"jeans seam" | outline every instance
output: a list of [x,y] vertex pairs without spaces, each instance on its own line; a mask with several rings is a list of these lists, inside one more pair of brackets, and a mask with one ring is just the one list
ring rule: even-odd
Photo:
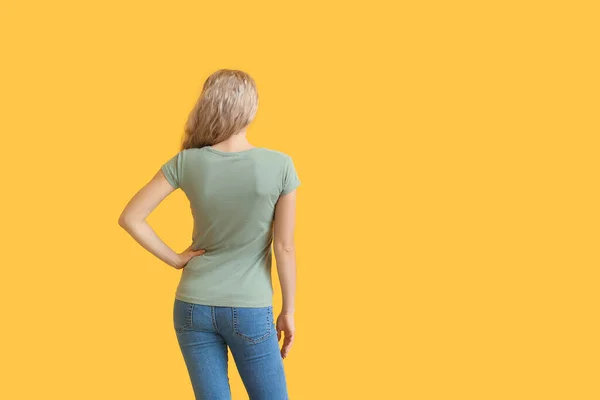
[[211,306],[211,317],[213,328],[214,328],[216,332],[220,333],[218,327],[216,319],[215,307],[213,306]]

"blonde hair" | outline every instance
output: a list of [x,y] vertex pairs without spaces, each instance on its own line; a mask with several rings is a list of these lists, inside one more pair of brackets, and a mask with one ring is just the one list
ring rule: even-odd
[[215,144],[227,139],[251,123],[254,119],[258,106],[258,95],[255,82],[247,73],[238,70],[220,69],[210,75],[204,83],[201,93],[185,124],[185,132],[180,149],[199,148]]

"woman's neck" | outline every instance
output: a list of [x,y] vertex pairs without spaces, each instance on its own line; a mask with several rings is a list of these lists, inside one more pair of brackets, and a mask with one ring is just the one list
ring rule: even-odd
[[221,142],[215,144],[210,146],[220,151],[229,152],[237,152],[246,150],[256,147],[248,142],[245,131],[242,131],[233,135],[227,139]]

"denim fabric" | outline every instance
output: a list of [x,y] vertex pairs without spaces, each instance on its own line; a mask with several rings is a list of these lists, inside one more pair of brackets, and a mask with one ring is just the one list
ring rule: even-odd
[[186,302],[175,298],[173,312],[173,322],[176,335],[191,381],[196,400],[231,400],[228,372],[228,357],[227,346],[231,351],[238,371],[248,393],[250,400],[288,400],[286,379],[274,322],[272,306],[262,307],[229,307],[204,305]]

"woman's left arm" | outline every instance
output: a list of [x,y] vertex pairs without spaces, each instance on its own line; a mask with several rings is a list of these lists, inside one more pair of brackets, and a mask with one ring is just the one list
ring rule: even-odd
[[175,190],[167,180],[161,169],[159,170],[151,180],[137,192],[127,204],[120,216],[118,221],[119,225],[123,228],[143,247],[158,258],[174,268],[179,269],[183,268],[191,258],[203,254],[205,250],[193,250],[189,247],[181,253],[177,253],[162,241],[145,219],[158,205],[165,198]]

